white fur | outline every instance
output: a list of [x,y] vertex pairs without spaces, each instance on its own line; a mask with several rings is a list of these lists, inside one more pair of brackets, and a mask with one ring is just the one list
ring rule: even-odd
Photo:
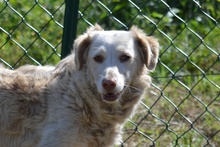
[[96,25],[95,27],[91,27],[85,34],[79,36],[74,43],[74,53],[59,62],[56,67],[47,66],[43,67],[37,67],[29,65],[20,68],[14,71],[8,70],[1,67],[0,70],[0,146],[5,147],[102,147],[112,146],[121,139],[121,128],[128,117],[132,115],[145,90],[150,84],[150,78],[147,74],[149,70],[154,70],[158,59],[159,45],[156,39],[146,36],[145,33],[136,27],[132,27],[130,31],[104,31],[100,26]]

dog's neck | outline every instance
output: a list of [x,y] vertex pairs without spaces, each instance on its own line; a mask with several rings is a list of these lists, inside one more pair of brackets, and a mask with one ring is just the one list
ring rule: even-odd
[[[106,142],[105,137],[108,136],[109,140],[115,140],[116,136],[119,134],[122,127],[127,118],[131,115],[143,94],[145,89],[149,83],[149,80],[143,80],[143,77],[137,76],[136,75],[137,79],[133,79],[134,83],[130,83],[129,86],[125,88],[119,100],[113,103],[107,103],[102,100],[101,94],[99,94],[95,84],[89,75],[92,76],[86,70],[74,71],[68,68],[55,75],[56,80],[54,85],[59,85],[58,87],[53,87],[53,83],[51,82],[53,90],[66,90],[65,94],[69,96],[62,98],[71,98],[68,99],[70,106],[74,103],[74,105],[81,115],[77,120],[81,128],[86,129],[83,127],[87,126],[86,131],[91,133],[93,137],[101,139],[99,142]],[[62,85],[62,89],[60,89],[60,85]],[[78,98],[81,101],[77,101]]]

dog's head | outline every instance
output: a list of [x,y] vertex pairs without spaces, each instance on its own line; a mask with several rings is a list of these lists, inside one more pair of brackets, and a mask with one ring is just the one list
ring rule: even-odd
[[157,63],[158,58],[159,46],[157,40],[152,37],[147,37],[144,32],[136,27],[132,27],[129,31],[104,31],[100,26],[96,25],[96,26],[90,28],[86,33],[82,35],[77,38],[74,44],[75,56],[75,62],[78,69],[79,70],[86,68],[97,88],[98,92],[102,95],[103,100],[107,102],[112,103],[118,100],[121,96],[125,88],[129,86],[135,76],[142,72],[145,67],[149,70],[153,70]]

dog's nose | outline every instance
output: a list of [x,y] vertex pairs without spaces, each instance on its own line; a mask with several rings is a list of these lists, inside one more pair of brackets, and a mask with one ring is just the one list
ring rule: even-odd
[[116,86],[116,81],[114,80],[107,79],[103,79],[102,84],[102,85],[104,88],[105,89],[109,91],[110,90],[114,89]]

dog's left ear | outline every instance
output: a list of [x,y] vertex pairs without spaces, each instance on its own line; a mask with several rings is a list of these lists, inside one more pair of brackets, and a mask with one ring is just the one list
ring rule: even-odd
[[146,36],[146,34],[141,30],[134,26],[130,28],[130,30],[134,36],[133,35],[136,44],[141,56],[143,63],[145,63],[147,68],[150,70],[154,70],[158,61],[159,49],[159,45],[158,41],[154,37],[150,37]]
[[91,34],[92,32],[97,31],[103,31],[103,29],[97,24],[95,24],[95,25],[87,29],[86,33],[82,35],[81,35],[75,40],[74,45],[75,59],[75,63],[78,70],[81,70],[83,66],[86,62],[88,51],[91,44],[92,39]]

